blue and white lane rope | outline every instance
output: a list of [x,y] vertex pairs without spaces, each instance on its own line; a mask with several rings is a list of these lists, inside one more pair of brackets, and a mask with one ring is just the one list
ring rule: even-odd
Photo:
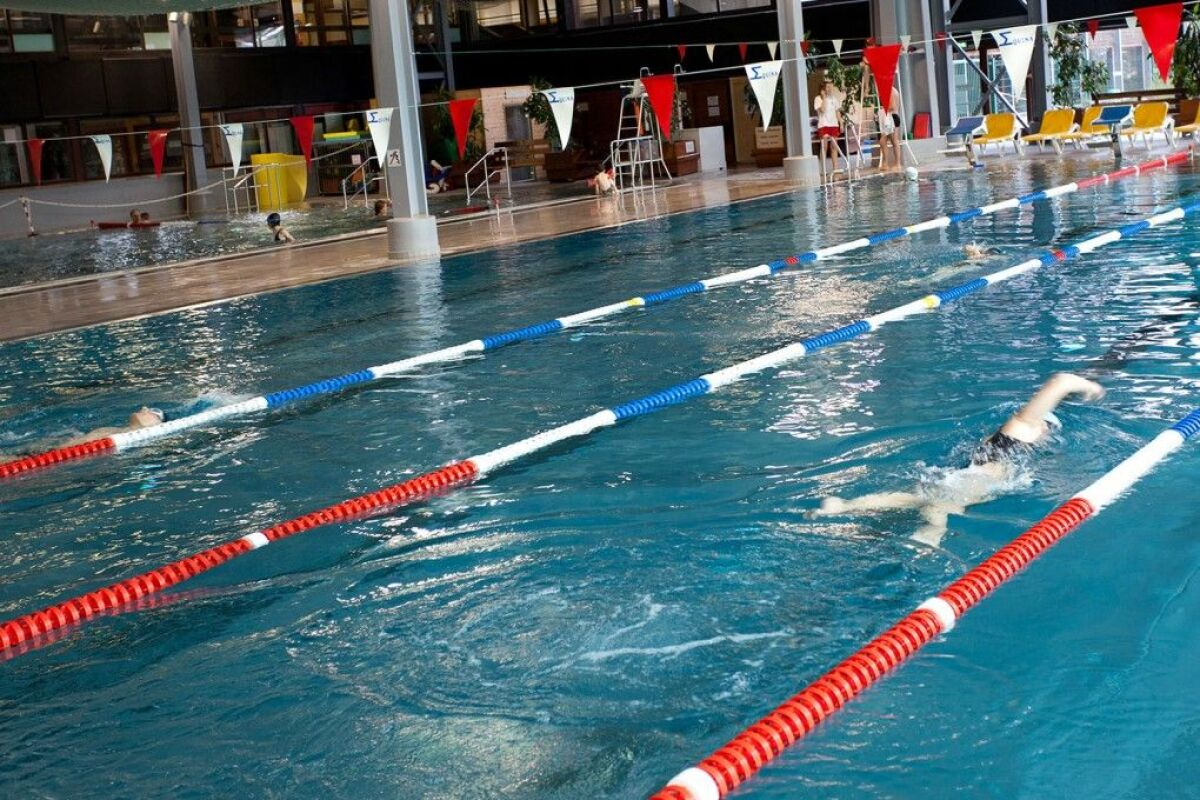
[[[100,613],[134,603],[252,551],[312,529],[407,504],[473,482],[481,476],[552,445],[717,390],[763,370],[779,366],[816,351],[878,329],[886,323],[931,310],[982,289],[1046,265],[1086,253],[1154,227],[1175,222],[1200,209],[1199,203],[1161,213],[1123,228],[1094,236],[1068,247],[858,321],[543,432],[497,449],[452,463],[394,485],[335,504],[234,539],[166,565],[0,624],[0,648],[16,647],[66,627],[84,622]],[[1097,482],[1082,496],[1097,509],[1104,506],[1120,492],[1126,479],[1135,479],[1154,462],[1143,459],[1117,469],[1120,477]],[[1177,445],[1166,436],[1156,445],[1164,454]],[[1195,433],[1195,422],[1175,429],[1185,437]],[[1147,459],[1160,452],[1153,449]]]
[[719,287],[772,276],[786,269],[931,230],[944,228],[970,219],[1077,192],[1082,189],[1163,168],[1188,160],[1192,152],[1188,149],[1116,171],[1046,189],[815,250],[735,272],[696,281],[532,325],[366,369],[169,420],[161,424],[97,439],[0,464],[0,478],[11,477],[67,461],[110,451],[126,451],[191,429],[226,419],[277,408],[297,400],[337,392],[349,387],[414,370],[421,366],[455,360],[471,354],[488,352],[516,342],[526,341],[611,316],[633,308],[652,306]]

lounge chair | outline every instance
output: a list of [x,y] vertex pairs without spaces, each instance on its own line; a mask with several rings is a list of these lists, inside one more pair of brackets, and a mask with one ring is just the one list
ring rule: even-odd
[[1119,133],[1133,140],[1140,134],[1147,149],[1150,149],[1150,136],[1157,133],[1162,134],[1168,145],[1173,145],[1174,139],[1174,119],[1170,116],[1167,102],[1163,101],[1140,103],[1133,110],[1132,125]]
[[1109,133],[1107,127],[1097,127],[1096,123],[1104,109],[1100,106],[1091,106],[1084,111],[1082,121],[1075,130],[1058,136],[1059,140],[1073,142],[1078,147],[1089,139]]
[[[961,117],[945,134],[948,144],[951,137],[961,137],[969,164],[975,165],[975,156],[972,145],[974,136],[986,134],[986,127],[982,116]],[[941,152],[948,153],[959,152],[955,149]]]
[[1074,116],[1075,112],[1073,108],[1048,109],[1043,115],[1038,132],[1021,137],[1021,142],[1037,144],[1040,151],[1047,142],[1054,147],[1055,151],[1061,153],[1062,135],[1074,132],[1077,127],[1074,122]]
[[1185,99],[1180,102],[1180,112],[1177,116],[1174,131],[1177,135],[1193,134],[1195,139],[1195,133],[1200,130],[1200,99]]
[[974,138],[973,144],[979,147],[981,154],[986,144],[996,144],[998,154],[1002,149],[1003,143],[1007,142],[1012,145],[1015,155],[1018,151],[1018,131],[1014,114],[1008,113],[994,113],[986,115],[984,123],[987,132]]

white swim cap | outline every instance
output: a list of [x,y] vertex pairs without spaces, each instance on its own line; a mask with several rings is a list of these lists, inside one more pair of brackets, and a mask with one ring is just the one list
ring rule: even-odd
[[914,181],[918,180],[919,175],[918,170],[914,167],[910,166],[906,167],[904,172],[906,179],[910,181]]

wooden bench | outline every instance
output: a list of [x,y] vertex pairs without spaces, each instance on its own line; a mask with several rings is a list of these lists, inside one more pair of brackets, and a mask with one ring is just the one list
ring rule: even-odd
[[551,150],[550,141],[543,139],[538,140],[518,140],[498,142],[496,146],[506,148],[508,155],[508,165],[512,168],[520,168],[524,167],[545,168],[545,157]]
[[1133,105],[1146,102],[1167,101],[1170,113],[1177,114],[1180,110],[1180,101],[1185,97],[1172,87],[1166,89],[1149,89],[1099,94],[1093,95],[1094,104],[1103,106],[1128,104]]

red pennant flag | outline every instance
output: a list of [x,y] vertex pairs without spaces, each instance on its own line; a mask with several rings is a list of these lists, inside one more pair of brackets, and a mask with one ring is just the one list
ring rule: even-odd
[[311,115],[304,115],[290,118],[299,146],[306,160],[306,164],[311,166],[312,154],[312,147],[314,127],[314,117]]
[[469,98],[449,101],[449,111],[458,149],[459,159],[464,159],[467,141],[470,130],[470,125],[475,106],[477,102],[477,98]]
[[935,40],[940,50],[944,50],[946,45],[947,33],[938,31],[940,32],[935,33]]
[[163,170],[163,166],[165,154],[166,142],[169,132],[168,130],[152,130],[147,133],[150,153],[156,178],[161,176]]
[[1163,81],[1167,81],[1178,37],[1183,11],[1183,2],[1165,4],[1134,9],[1134,13],[1142,29]]
[[864,61],[869,65],[877,86],[880,104],[885,110],[889,102],[895,73],[901,49],[901,44],[866,47],[863,52]]
[[675,89],[675,77],[672,73],[665,75],[642,77],[641,81],[645,89],[659,127],[664,137],[669,141],[671,137],[671,117],[673,108]]
[[1087,21],[1087,26],[1090,37],[1094,40],[1099,28],[1099,19],[1093,19]]
[[41,185],[42,152],[45,139],[33,138],[26,141],[30,167],[34,180],[37,185]]
[[676,46],[680,62],[682,62],[685,58],[687,50],[687,45],[678,45]]
[[810,43],[807,39],[800,41],[800,48],[803,55],[807,56],[810,50]]
[[748,43],[738,43],[738,49],[741,59],[743,62],[746,60],[748,49]]

